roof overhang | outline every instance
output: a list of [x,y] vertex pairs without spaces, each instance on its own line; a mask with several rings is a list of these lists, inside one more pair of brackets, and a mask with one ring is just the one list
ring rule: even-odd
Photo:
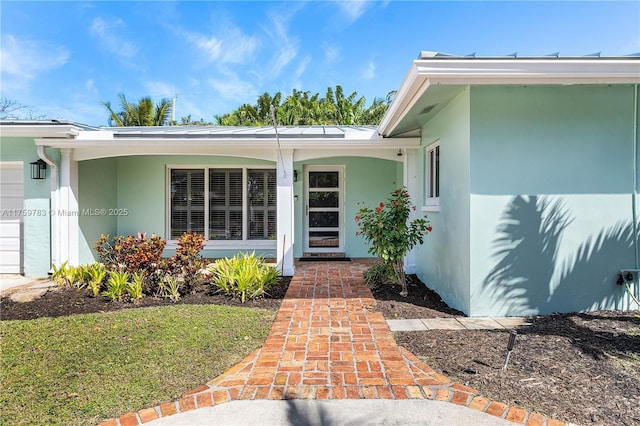
[[[6,137],[28,137],[51,138],[75,138],[83,131],[89,129],[85,126],[79,125],[74,123],[55,120],[2,120],[0,123],[0,135]],[[92,128],[94,131],[99,129]]]
[[[466,87],[472,85],[580,85],[603,84],[640,84],[640,57],[602,58],[581,57],[569,58],[478,58],[447,56],[426,57],[414,61],[409,71],[381,123],[378,130],[381,136],[388,137],[414,132],[429,118],[436,114],[444,105]],[[411,111],[415,117],[407,119]],[[429,97],[431,101],[425,101],[425,96]],[[416,118],[422,113],[421,120]]]
[[73,159],[79,161],[98,158],[138,155],[221,155],[268,159],[277,159],[277,149],[288,150],[321,153],[328,157],[347,155],[375,156],[381,158],[396,158],[398,150],[415,148],[419,146],[419,138],[382,138],[373,127],[355,130],[341,130],[339,136],[329,128],[327,134],[310,133],[305,129],[279,128],[277,139],[274,129],[260,128],[247,129],[239,128],[219,128],[213,127],[185,130],[172,127],[161,128],[112,128],[97,132],[81,132],[76,138],[36,138],[35,145],[63,149],[73,149]]

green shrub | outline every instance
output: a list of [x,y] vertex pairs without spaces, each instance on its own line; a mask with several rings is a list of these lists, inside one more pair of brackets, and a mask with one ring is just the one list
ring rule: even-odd
[[379,285],[391,283],[395,283],[397,278],[394,269],[389,265],[382,262],[377,262],[366,270],[364,274],[364,279],[366,283],[370,288],[374,288]]
[[101,235],[100,239],[96,241],[95,249],[107,269],[112,270],[124,270],[130,273],[142,271],[149,273],[157,267],[166,244],[165,240],[154,234],[148,239],[145,234],[138,233],[136,236],[129,235],[125,237],[121,236],[115,236],[111,242],[109,235]]
[[117,300],[121,300],[126,293],[128,286],[129,276],[129,272],[122,270],[124,271],[110,271],[106,290],[102,294],[107,298],[112,301]]
[[69,266],[67,260],[58,267],[55,265],[51,266],[53,267],[52,279],[54,283],[60,287],[71,287],[75,283],[77,279],[77,275],[76,268],[72,266]]
[[162,297],[168,298],[174,302],[180,300],[180,284],[176,278],[170,275],[166,275],[160,283],[160,290]]
[[144,271],[140,271],[135,273],[131,276],[132,280],[127,284],[127,292],[131,300],[134,301],[138,300],[144,297],[143,289],[144,275]]
[[250,255],[241,253],[230,259],[226,258],[217,260],[211,268],[212,276],[211,284],[226,294],[239,298],[243,304],[247,299],[251,299],[262,296],[268,288],[279,281],[280,277],[279,271],[274,267],[266,264],[262,258],[255,256],[255,252]]
[[99,295],[102,288],[103,282],[108,272],[104,266],[100,263],[96,262],[85,267],[85,270],[89,277],[87,284],[89,289],[92,293],[95,298]]
[[361,208],[355,218],[357,224],[359,228],[357,235],[362,235],[367,242],[371,244],[368,252],[377,256],[381,261],[395,272],[396,277],[395,281],[402,286],[401,295],[406,296],[407,292],[406,280],[403,265],[403,261],[408,251],[418,244],[422,244],[427,233],[431,232],[432,228],[426,217],[409,220],[411,210],[416,210],[415,206],[411,205],[409,194],[405,188],[400,188],[393,192],[386,203],[382,202],[374,209],[367,207]]

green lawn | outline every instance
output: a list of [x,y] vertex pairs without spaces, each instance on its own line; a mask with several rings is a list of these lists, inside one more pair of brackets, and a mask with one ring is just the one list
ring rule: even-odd
[[77,424],[95,424],[102,420],[178,398],[184,392],[199,386],[220,374],[262,345],[275,315],[275,312],[211,305],[178,305],[170,307],[131,309],[115,312],[23,321],[0,321],[0,359],[1,365],[0,396],[0,424],[24,425]]

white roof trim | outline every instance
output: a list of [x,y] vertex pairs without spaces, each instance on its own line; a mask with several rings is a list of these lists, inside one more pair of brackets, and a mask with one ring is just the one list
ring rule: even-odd
[[640,84],[640,58],[635,57],[623,58],[582,58],[560,59],[556,58],[542,59],[477,59],[440,57],[429,59],[419,59],[414,61],[397,94],[379,126],[379,134],[384,136],[390,134],[431,85],[470,85],[491,84],[495,85],[514,84],[559,84],[563,85],[580,84]]

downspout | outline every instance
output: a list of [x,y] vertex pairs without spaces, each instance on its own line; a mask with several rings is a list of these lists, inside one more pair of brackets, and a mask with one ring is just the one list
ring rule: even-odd
[[[639,237],[638,230],[637,205],[638,183],[638,151],[639,153],[638,142],[638,84],[634,84],[634,100],[633,135],[633,177],[632,208],[632,223],[635,260],[635,267],[636,271],[640,270],[640,263],[638,241]],[[634,291],[636,299],[640,294],[640,273],[636,272],[635,289]]]
[[[47,155],[45,146],[39,145],[37,147],[37,153],[40,159],[46,162],[51,168],[51,172],[50,176],[51,182],[51,202],[49,215],[51,224],[50,243],[51,257],[52,265],[60,266],[59,252],[58,223],[58,217],[57,213],[58,207],[58,195],[59,191],[58,170],[58,164]],[[52,268],[49,273],[53,272]]]
[[634,84],[634,106],[633,129],[633,168],[632,166],[633,174],[632,210],[633,229],[634,237],[635,267],[635,269],[640,269],[640,263],[638,241],[638,229],[637,206],[638,180],[638,172],[637,168],[638,158],[638,110],[638,84]]

